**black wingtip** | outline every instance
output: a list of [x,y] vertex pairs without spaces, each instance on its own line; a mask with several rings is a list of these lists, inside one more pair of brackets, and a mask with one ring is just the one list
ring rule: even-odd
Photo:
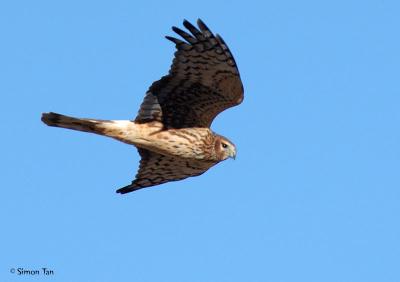
[[134,190],[123,188],[121,188],[117,190],[116,189],[116,193],[121,194],[125,194],[133,191]]
[[197,41],[192,35],[181,29],[177,27],[173,26],[172,29],[173,31],[179,35],[189,43],[192,44],[196,43]]
[[121,188],[117,190],[116,189],[116,193],[121,194],[126,194],[140,189],[143,187],[138,187],[134,185],[131,184],[131,185],[126,186]]
[[115,193],[123,195],[124,194],[131,192],[132,191],[125,191],[127,192],[123,191],[125,190],[119,189],[115,191],[117,192]]
[[216,34],[215,37],[219,40],[221,44],[226,45],[225,41],[224,40],[221,36],[222,35]]
[[195,28],[190,22],[185,19],[183,22],[183,24],[187,29],[192,30],[190,29]]
[[207,25],[199,18],[198,17],[197,24],[199,26],[200,30],[204,31],[202,32],[207,31],[211,33],[211,31]]
[[201,18],[199,18],[197,19],[197,23],[200,27],[200,25],[206,26],[204,22],[203,22]]
[[182,31],[182,30],[175,26],[171,26],[173,27],[171,28],[174,32],[178,33],[178,32]]
[[183,44],[186,42],[182,42],[184,41],[178,39],[174,37],[169,36],[165,36],[166,39],[176,44],[177,45]]

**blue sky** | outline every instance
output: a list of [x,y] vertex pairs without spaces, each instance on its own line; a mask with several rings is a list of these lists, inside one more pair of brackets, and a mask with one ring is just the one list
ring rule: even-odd
[[[0,5],[0,26],[1,160],[0,218],[2,225],[0,268],[0,281],[171,281],[175,282],[248,281],[325,281],[400,281],[400,204],[400,110],[400,38],[400,5],[398,1],[208,1],[197,2],[161,1],[41,1],[3,1]],[[194,22],[199,16],[213,31],[222,35],[232,51],[239,66],[245,90],[245,103],[221,114],[212,125],[213,130],[230,138],[238,148],[238,159],[221,163],[202,176],[143,190],[124,196],[115,193],[116,189],[130,183],[136,172],[139,158],[135,148],[109,139],[83,133],[47,127],[40,122],[41,112],[53,111],[74,116],[110,119],[134,119],[148,85],[167,73],[175,47],[162,36],[172,34],[171,25],[180,26],[184,18]],[[30,269],[51,268],[55,276],[22,277],[10,273],[10,268]]]

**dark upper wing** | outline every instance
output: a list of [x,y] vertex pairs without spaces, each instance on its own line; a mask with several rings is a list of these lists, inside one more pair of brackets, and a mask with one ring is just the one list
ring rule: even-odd
[[138,149],[141,158],[139,170],[134,181],[128,186],[118,189],[117,193],[125,194],[139,189],[157,185],[172,181],[181,180],[193,176],[200,175],[210,168],[215,163],[191,160],[158,154],[145,149]]
[[214,36],[207,26],[199,18],[197,22],[199,29],[185,20],[183,24],[191,34],[173,26],[174,31],[186,41],[167,36],[166,38],[175,43],[177,49],[174,60],[168,75],[153,83],[147,92],[135,121],[139,122],[158,121],[162,122],[166,128],[205,127],[209,127],[216,116],[227,108],[235,106],[241,103],[243,99],[243,88],[238,69],[231,53],[224,41],[219,35]]

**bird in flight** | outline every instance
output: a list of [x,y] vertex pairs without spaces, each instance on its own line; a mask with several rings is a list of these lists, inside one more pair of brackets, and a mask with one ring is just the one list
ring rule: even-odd
[[230,157],[235,159],[236,153],[236,146],[226,138],[213,132],[210,128],[212,122],[217,115],[226,109],[240,104],[244,100],[243,87],[236,63],[227,45],[219,35],[215,35],[199,18],[196,27],[184,19],[183,24],[189,32],[173,27],[173,31],[180,35],[182,39],[166,36],[176,47],[173,62],[168,74],[152,84],[146,93],[135,120],[105,120],[71,117],[51,112],[42,114],[41,120],[47,125],[98,134],[110,137],[128,144],[136,146],[141,157],[139,168],[136,177],[131,184],[117,190],[117,193],[125,194],[139,189],[200,175],[216,164]]

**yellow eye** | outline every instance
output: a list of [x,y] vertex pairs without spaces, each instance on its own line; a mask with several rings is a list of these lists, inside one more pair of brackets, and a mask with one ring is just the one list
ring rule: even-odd
[[227,148],[229,146],[227,144],[223,143],[222,142],[222,146],[223,148]]

